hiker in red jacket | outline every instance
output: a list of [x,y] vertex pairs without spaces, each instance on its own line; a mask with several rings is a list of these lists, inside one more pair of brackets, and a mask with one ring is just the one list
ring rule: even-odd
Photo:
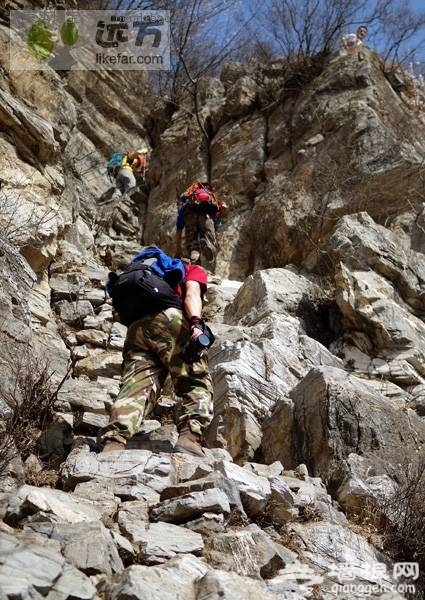
[[176,245],[175,256],[182,256],[182,233],[185,229],[185,241],[186,255],[194,262],[200,262],[201,257],[211,264],[216,258],[218,247],[216,230],[221,218],[225,213],[227,206],[219,201],[211,185],[207,182],[196,181],[179,198],[183,203],[179,210],[176,225]]

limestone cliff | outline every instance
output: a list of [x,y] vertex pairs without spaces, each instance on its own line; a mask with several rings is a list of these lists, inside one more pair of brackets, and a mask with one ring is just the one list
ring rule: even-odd
[[[403,482],[403,466],[422,455],[425,441],[424,255],[422,182],[425,153],[424,118],[415,101],[422,92],[411,83],[396,91],[382,72],[376,55],[332,56],[299,79],[287,78],[284,60],[224,66],[220,79],[204,79],[199,87],[200,105],[198,119],[189,95],[176,104],[155,94],[142,74],[19,72],[8,70],[8,28],[2,24],[0,98],[0,305],[1,421],[7,421],[11,398],[19,403],[26,394],[21,375],[48,366],[52,384],[60,387],[54,399],[54,424],[37,445],[45,463],[30,453],[24,465],[15,457],[0,475],[0,598],[197,598],[342,598],[334,572],[347,563],[353,567],[353,586],[374,585],[373,598],[407,598],[393,589],[392,560],[378,534],[366,538],[365,529],[346,520],[372,504],[379,515],[382,498],[391,497]],[[103,286],[108,267],[123,268],[141,244],[155,243],[172,252],[177,195],[193,179],[210,177],[231,212],[219,233],[221,247],[205,310],[218,339],[209,354],[215,389],[215,418],[207,436],[210,447],[205,461],[171,453],[177,437],[171,415],[175,401],[171,388],[125,452],[97,455],[94,438],[117,394],[125,329],[117,320]],[[114,212],[105,200],[109,188],[105,160],[116,149],[137,147],[142,140],[153,149],[147,188],[124,200]],[[57,479],[43,480],[49,460]]]

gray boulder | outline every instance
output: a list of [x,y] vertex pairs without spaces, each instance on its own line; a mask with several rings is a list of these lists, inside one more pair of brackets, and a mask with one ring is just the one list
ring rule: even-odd
[[157,506],[152,509],[151,516],[154,520],[176,523],[183,523],[198,518],[205,512],[230,514],[230,507],[228,499],[225,493],[221,489],[214,488],[203,491],[192,492],[182,496],[163,501]]
[[121,600],[125,598],[148,598],[152,600],[174,600],[179,597],[190,599],[195,598],[195,586],[208,570],[208,566],[197,557],[189,555],[172,558],[166,564],[152,567],[136,565],[131,566],[121,573],[114,576],[103,585],[103,595],[108,600]]
[[43,522],[29,524],[26,529],[39,533],[59,542],[64,556],[67,561],[88,575],[105,573],[109,574],[120,571],[124,568],[113,539],[109,530],[100,522],[79,523],[67,524],[62,523],[54,524]]
[[400,466],[422,448],[425,441],[425,422],[412,411],[402,411],[396,402],[379,394],[365,382],[338,369],[326,367],[312,370],[291,392],[294,408],[294,418],[291,433],[275,447],[272,440],[278,437],[278,433],[267,435],[268,430],[280,431],[281,423],[277,418],[274,423],[268,421],[263,440],[263,451],[267,462],[287,459],[294,466],[302,462],[306,464],[314,475],[322,478],[331,491],[335,491],[353,471],[351,464],[353,455],[361,455],[363,463],[357,463],[356,475],[362,479],[378,475],[400,476]]
[[22,600],[37,600],[45,597],[82,600],[93,600],[96,596],[96,590],[88,577],[83,573],[68,563],[60,553],[55,545],[46,544],[41,536],[26,539],[25,534],[21,534],[17,537],[1,532],[0,537],[0,589],[6,598],[10,600],[18,598]]

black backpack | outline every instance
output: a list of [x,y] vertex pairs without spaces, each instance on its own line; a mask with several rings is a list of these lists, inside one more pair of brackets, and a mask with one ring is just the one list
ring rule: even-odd
[[179,296],[165,280],[154,272],[148,265],[138,261],[130,265],[126,271],[119,275],[113,272],[109,273],[107,289],[112,299],[112,305],[118,314],[122,324],[128,327],[135,321],[145,316],[173,307],[181,309],[182,304]]

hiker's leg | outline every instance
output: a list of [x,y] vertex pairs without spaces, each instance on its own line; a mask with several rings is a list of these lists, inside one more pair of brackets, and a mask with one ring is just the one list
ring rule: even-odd
[[200,251],[199,239],[198,230],[198,214],[191,210],[187,209],[185,215],[185,253],[188,258],[192,251]]
[[123,195],[129,193],[132,189],[136,187],[136,179],[133,173],[133,172],[128,169],[127,169],[122,172],[123,189]]
[[140,430],[140,426],[144,419],[152,410],[159,396],[166,377],[167,372],[153,351],[149,349],[145,335],[145,328],[137,325],[142,321],[138,321],[129,328],[125,342],[123,372],[120,390],[112,409],[109,424],[100,432],[98,437],[103,441],[110,439],[125,442]]
[[133,174],[130,170],[126,169],[120,171],[117,176],[116,181],[116,188],[112,196],[112,199],[115,200],[119,199],[134,187],[136,186],[136,180]]
[[208,215],[200,215],[199,224],[198,228],[200,232],[200,245],[202,254],[205,256],[206,260],[210,262],[214,260],[217,254],[218,246],[214,224],[214,222],[211,216],[207,214]]
[[115,189],[112,195],[111,200],[116,200],[121,198],[123,194],[123,179],[121,178],[121,174],[120,172],[117,176],[115,183]]
[[174,342],[167,355],[167,364],[173,383],[176,394],[181,398],[177,426],[179,431],[188,426],[193,433],[202,434],[203,429],[211,422],[213,414],[213,384],[209,372],[207,359],[203,358],[198,362],[191,365],[183,362],[180,353],[190,336],[189,327],[181,312],[176,309],[168,309],[165,313],[169,315],[170,321],[169,329],[172,334]]

